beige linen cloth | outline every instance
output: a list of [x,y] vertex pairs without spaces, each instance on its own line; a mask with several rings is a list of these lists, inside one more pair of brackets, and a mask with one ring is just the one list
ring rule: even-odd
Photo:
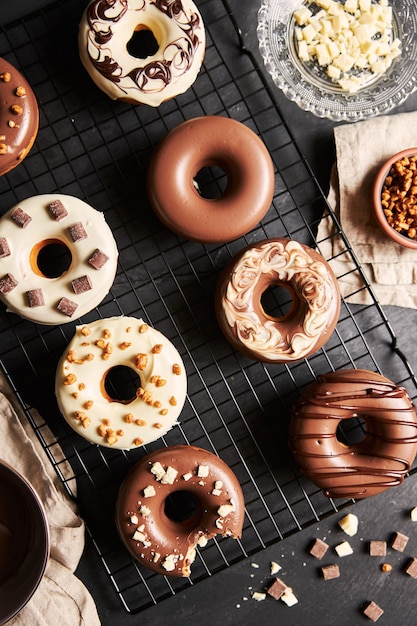
[[[384,305],[395,305],[413,308],[417,307],[417,252],[394,243],[384,235],[375,222],[371,210],[371,192],[373,180],[379,168],[387,158],[403,149],[417,146],[417,112],[383,116],[352,124],[337,126],[334,131],[336,150],[336,163],[333,169],[328,202],[338,218],[342,229],[379,302]],[[319,226],[317,239],[320,251],[330,262],[337,276],[342,295],[351,303],[367,304],[372,302],[368,290],[362,288],[364,283],[358,272],[353,271],[356,266],[337,232],[332,219],[328,215],[323,218]]]
[[[8,463],[29,480],[37,492],[44,505],[50,529],[50,558],[42,581],[27,605],[21,610],[19,614],[7,622],[7,626],[94,626],[99,625],[100,622],[93,599],[83,584],[74,574],[84,547],[84,523],[77,514],[73,503],[68,497],[63,487],[16,398],[2,375],[0,375],[0,458]],[[43,422],[35,412],[34,418]]]

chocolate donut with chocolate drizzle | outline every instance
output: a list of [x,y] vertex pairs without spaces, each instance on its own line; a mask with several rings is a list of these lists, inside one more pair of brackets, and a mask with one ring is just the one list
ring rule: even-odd
[[[405,388],[394,384],[391,380],[377,373],[361,369],[348,369],[321,375],[305,391],[293,407],[289,430],[289,444],[297,462],[305,474],[324,491],[326,496],[334,498],[363,498],[374,495],[402,483],[414,460],[417,450],[417,425],[416,410]],[[364,423],[365,437],[357,443],[347,445],[338,440],[338,428],[342,421],[356,418]]]

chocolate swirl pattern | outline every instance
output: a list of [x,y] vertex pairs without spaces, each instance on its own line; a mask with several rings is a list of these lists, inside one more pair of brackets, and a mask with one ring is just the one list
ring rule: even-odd
[[[218,318],[224,332],[241,351],[258,360],[270,362],[290,362],[304,358],[320,348],[334,329],[340,310],[340,299],[336,279],[326,261],[315,251],[293,240],[275,239],[265,241],[246,248],[225,272],[220,284]],[[293,301],[291,310],[281,318],[273,318],[266,314],[261,304],[261,296],[267,288],[276,285],[284,286],[290,291]]]
[[[316,382],[309,386],[293,408],[289,431],[289,442],[296,461],[307,476],[321,488],[328,497],[350,497],[358,499],[370,496],[402,483],[412,464],[417,451],[417,425],[416,410],[405,388],[396,385],[384,376],[370,371],[351,369],[319,376]],[[360,442],[347,446],[339,440],[337,430],[340,422],[352,418],[362,419],[365,426],[365,436]]]
[[[80,25],[79,42],[81,60],[96,84],[113,99],[121,99],[136,103],[144,103],[157,107],[163,101],[185,91],[195,80],[203,59],[205,47],[205,34],[201,16],[191,0],[157,0],[153,2],[146,0],[92,0],[85,12]],[[126,48],[135,31],[150,30],[154,35],[159,47],[155,55],[142,59],[131,56]]]

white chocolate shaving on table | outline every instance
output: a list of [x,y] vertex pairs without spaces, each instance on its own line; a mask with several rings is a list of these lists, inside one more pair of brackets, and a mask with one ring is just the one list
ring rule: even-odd
[[[325,263],[311,257],[308,253],[298,242],[292,240],[285,244],[278,242],[270,242],[247,250],[236,265],[227,287],[226,293],[222,300],[222,307],[230,328],[236,327],[237,338],[244,347],[261,356],[277,362],[285,360],[297,360],[309,354],[327,327],[335,308],[335,286]],[[254,293],[258,282],[262,274],[271,276],[271,283],[290,283],[297,295],[305,300],[307,310],[300,330],[291,337],[285,333],[285,324],[281,325],[272,319],[260,319],[252,304],[256,299]]]
[[394,59],[401,54],[401,42],[393,33],[393,21],[392,8],[386,0],[380,0],[376,4],[370,0],[347,0],[343,3],[332,0],[314,0],[292,13],[296,23],[295,32],[297,52],[301,61],[317,63],[321,67],[325,68],[327,76],[346,92],[356,92],[373,78],[383,75],[391,66]]

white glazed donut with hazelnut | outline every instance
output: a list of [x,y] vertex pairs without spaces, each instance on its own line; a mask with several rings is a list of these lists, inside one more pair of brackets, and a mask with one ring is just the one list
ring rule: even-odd
[[[74,430],[93,443],[125,450],[136,448],[156,440],[168,432],[177,421],[185,402],[187,385],[184,365],[180,355],[171,341],[160,332],[137,318],[121,316],[98,320],[90,324],[77,326],[75,334],[61,358],[57,368],[55,383],[55,391],[61,413]],[[125,368],[126,378],[132,377],[133,397],[127,398],[119,397],[119,391],[106,384],[113,369]]]
[[[103,215],[85,202],[73,196],[58,194],[44,194],[28,198],[11,209],[0,218],[0,298],[7,306],[8,310],[39,324],[52,325],[67,323],[89,312],[102,301],[113,283],[117,267],[118,251],[112,232]],[[68,255],[68,263],[59,275],[49,275],[40,261],[42,253],[47,253],[52,246]]]

